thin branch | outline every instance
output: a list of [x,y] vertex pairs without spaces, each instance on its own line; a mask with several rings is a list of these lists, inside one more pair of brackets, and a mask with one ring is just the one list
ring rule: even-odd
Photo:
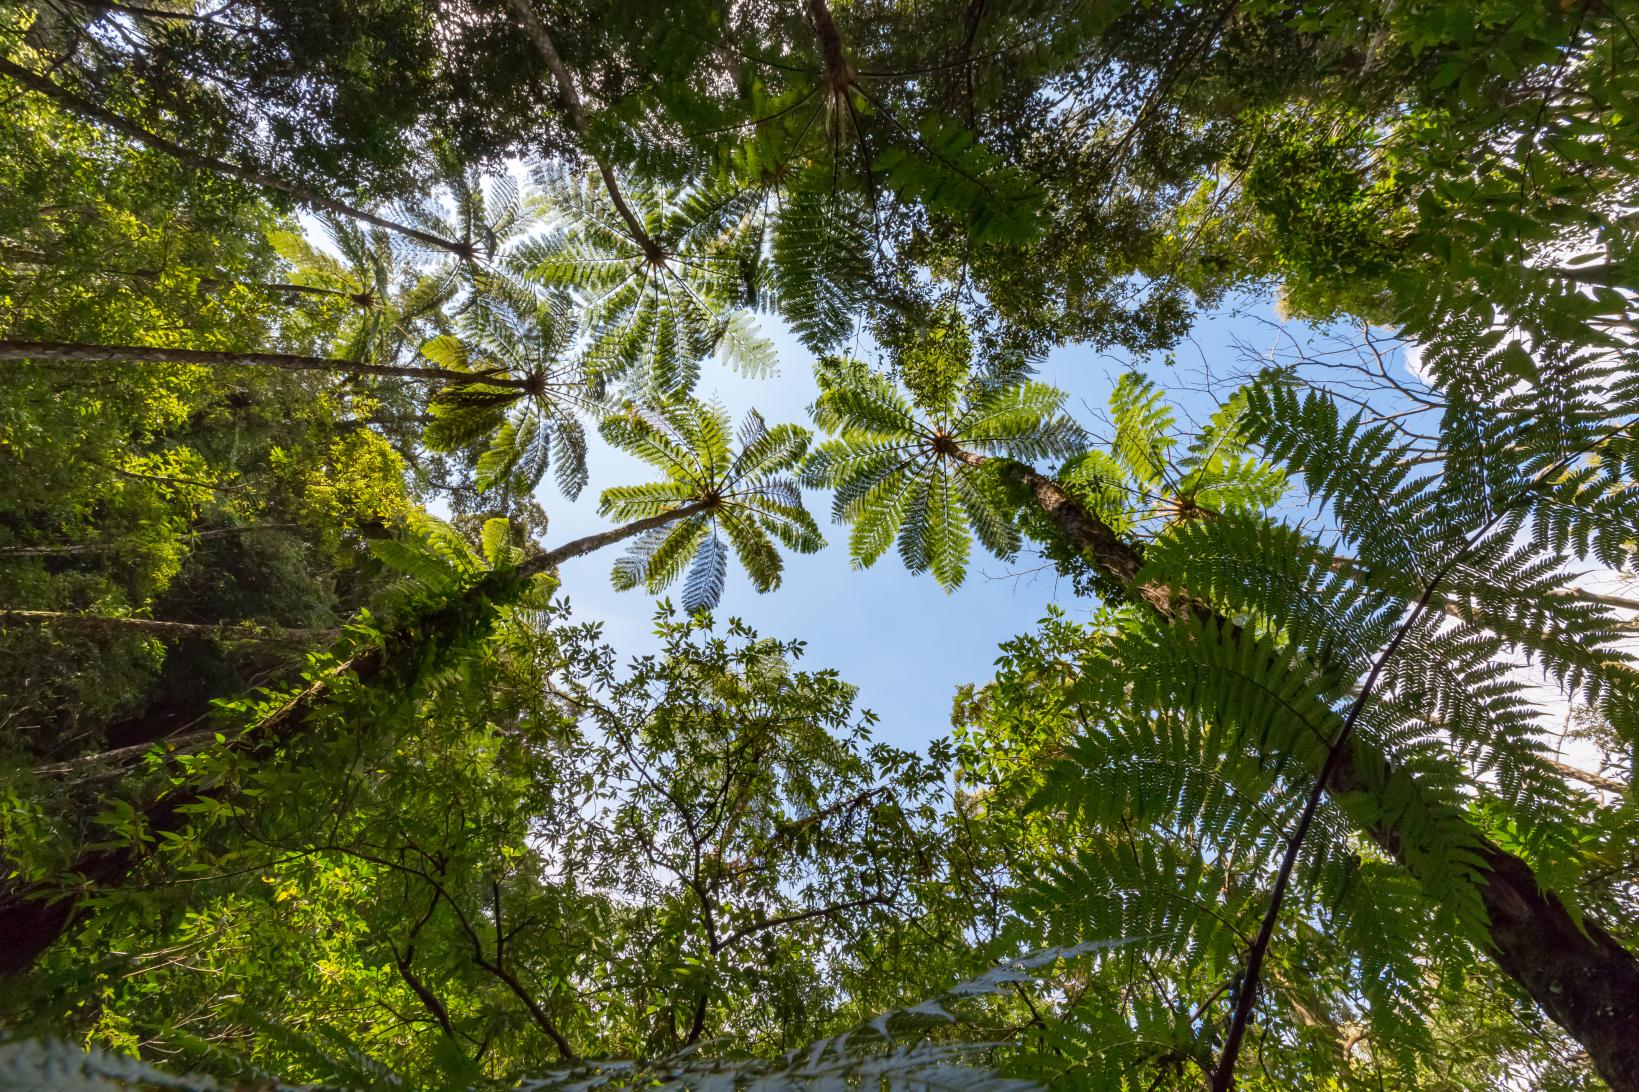
[[435,1020],[445,1035],[453,1040],[455,1035],[447,1008],[441,1001],[410,969],[414,956],[416,938],[431,916],[438,903],[439,896],[436,891],[425,912],[412,928],[404,952],[400,953],[393,947],[395,962],[400,975]]
[[572,128],[581,139],[588,154],[596,165],[612,203],[650,263],[661,266],[666,258],[666,251],[648,232],[626,201],[612,167],[604,156],[598,153],[587,138],[587,127],[584,106],[571,74],[562,59],[548,30],[535,13],[530,0],[508,0],[509,5],[542,56],[558,87],[559,96]]
[[473,260],[477,253],[471,243],[455,241],[393,221],[277,178],[230,162],[195,153],[181,146],[7,58],[0,56],[0,72],[25,87],[53,100],[71,112],[90,119],[194,168],[233,177],[257,187],[281,193],[311,208],[330,212],[389,230],[467,260]]
[[166,640],[180,640],[192,637],[204,637],[227,641],[287,643],[333,639],[338,631],[222,623],[201,624],[131,617],[109,616],[86,613],[10,609],[0,608],[0,629],[10,625],[44,625],[65,630],[96,635],[123,633],[140,633]]
[[[1234,1069],[1258,988],[1260,974],[1297,857],[1354,728],[1371,697],[1384,668],[1433,603],[1439,586],[1459,563],[1503,520],[1513,507],[1513,502],[1497,506],[1496,512],[1435,570],[1427,580],[1411,611],[1375,659],[1331,745],[1286,848],[1257,938],[1250,950],[1217,1069],[1211,1082],[1211,1092],[1230,1092],[1235,1086]],[[1522,497],[1567,466],[1577,456],[1567,456],[1538,474],[1520,493]]]
[[342,359],[278,353],[222,351],[119,345],[109,345],[11,340],[0,340],[0,361],[178,363],[223,366],[267,367],[291,371],[312,371],[397,377],[459,385],[481,385],[528,390],[532,382],[526,378],[511,378],[486,371],[466,372],[440,368],[366,363]]

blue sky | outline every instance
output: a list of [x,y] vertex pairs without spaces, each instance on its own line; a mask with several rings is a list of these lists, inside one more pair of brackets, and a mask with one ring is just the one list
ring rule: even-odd
[[[952,696],[959,684],[989,679],[1000,642],[1033,628],[1053,603],[1073,614],[1091,607],[1050,571],[1028,573],[1041,563],[1027,553],[1006,564],[975,548],[965,585],[948,595],[927,575],[911,576],[891,551],[871,570],[854,571],[847,554],[847,529],[829,523],[830,496],[810,492],[807,503],[827,532],[828,547],[813,556],[786,556],[785,582],[774,592],[759,596],[733,567],[718,617],[737,616],[767,636],[807,641],[804,667],[832,667],[860,690],[859,704],[880,716],[875,738],[904,747],[919,747],[948,732]],[[1252,305],[1240,313],[1209,316],[1177,351],[1177,365],[1078,348],[1058,351],[1044,363],[1041,377],[1069,393],[1069,408],[1096,436],[1102,433],[1097,415],[1117,377],[1134,363],[1165,385],[1193,388],[1178,397],[1186,411],[1210,411],[1212,394],[1227,395],[1229,384],[1214,393],[1202,380],[1203,364],[1219,375],[1247,367],[1236,340],[1266,349],[1279,337],[1270,308]],[[813,400],[812,357],[786,330],[764,326],[780,351],[778,375],[756,380],[740,378],[717,364],[709,364],[696,395],[725,405],[736,420],[753,405],[771,422],[791,421],[812,427],[805,408]],[[578,619],[603,621],[606,636],[627,657],[656,649],[651,626],[656,599],[641,592],[614,592],[608,576],[619,546],[563,565],[563,589]],[[598,443],[590,454],[591,484],[576,502],[566,501],[548,481],[538,496],[552,518],[545,541],[552,546],[609,526],[596,512],[596,497],[607,486],[648,480],[653,474],[642,462]]]

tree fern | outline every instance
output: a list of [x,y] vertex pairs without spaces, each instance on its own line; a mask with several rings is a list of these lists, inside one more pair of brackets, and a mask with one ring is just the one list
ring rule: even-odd
[[773,366],[771,350],[746,319],[745,271],[761,244],[757,206],[744,196],[711,188],[675,191],[629,188],[624,193],[644,225],[645,235],[637,239],[611,205],[602,182],[590,176],[559,175],[543,169],[537,171],[545,206],[554,221],[550,233],[517,251],[516,265],[529,280],[573,293],[589,338],[585,364],[593,381],[623,384],[634,397],[680,395],[691,390],[704,360],[716,354],[745,374],[766,374]]
[[723,410],[689,401],[650,411],[636,406],[606,419],[601,429],[608,442],[662,470],[665,480],[650,485],[612,488],[602,494],[599,512],[622,521],[640,519],[693,502],[701,505],[693,515],[640,537],[614,567],[614,584],[622,590],[642,585],[659,592],[687,572],[683,604],[689,611],[714,608],[723,592],[731,548],[760,592],[778,587],[784,566],[774,542],[800,553],[811,553],[824,545],[820,532],[805,508],[795,482],[786,475],[797,467],[808,448],[809,433],[792,425],[766,426],[759,414],[751,410],[740,428],[739,451],[734,451],[729,421]]
[[[424,344],[422,354],[446,370],[473,373],[475,382],[446,387],[434,397],[425,441],[433,450],[464,450],[479,442],[486,445],[476,464],[476,485],[481,491],[501,486],[515,493],[529,493],[551,467],[564,496],[576,497],[588,479],[583,415],[595,415],[600,406],[570,350],[575,331],[569,302],[561,293],[515,299],[481,290],[479,296],[469,302],[459,320],[459,334],[443,335]],[[483,377],[504,377],[520,384],[502,387],[483,382]]]
[[836,490],[833,518],[853,525],[849,546],[856,566],[871,566],[896,540],[903,563],[912,572],[932,571],[942,586],[952,590],[964,579],[972,536],[998,557],[1011,556],[1020,541],[996,483],[976,465],[973,454],[1007,454],[1026,459],[1068,453],[1080,443],[1081,431],[1062,411],[1063,394],[1036,381],[995,382],[972,371],[970,342],[960,320],[949,314],[944,323],[899,350],[896,361],[900,384],[854,360],[825,360],[817,372],[822,392],[814,408],[815,421],[835,438],[815,449],[802,471],[805,485]]

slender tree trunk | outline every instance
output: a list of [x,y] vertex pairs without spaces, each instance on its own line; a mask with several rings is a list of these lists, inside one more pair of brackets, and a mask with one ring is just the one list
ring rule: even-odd
[[[1617,1092],[1639,1092],[1639,959],[1590,917],[1575,919],[1557,894],[1542,887],[1529,864],[1476,831],[1472,835],[1482,864],[1475,881],[1486,911],[1492,958],[1546,1013],[1586,1049],[1601,1077]],[[1137,600],[1148,604],[1170,619],[1188,611],[1202,617],[1206,608],[1177,589],[1137,581],[1143,563],[1139,552],[1050,479],[1019,463],[1001,462],[1002,472],[1029,490],[1036,504],[1071,542],[1088,552],[1096,565]],[[1381,757],[1360,749],[1343,748],[1324,782],[1330,796],[1371,795],[1389,772]],[[1365,832],[1384,850],[1407,867],[1412,864],[1399,829],[1380,825]],[[955,457],[976,468],[991,460],[963,451]]]
[[528,380],[436,368],[362,363],[338,359],[289,354],[180,349],[139,346],[100,345],[72,343],[0,340],[0,360],[71,362],[185,363],[222,367],[266,367],[292,371],[313,371],[398,377],[460,385],[482,384],[488,386],[527,389]]
[[560,100],[571,125],[596,165],[615,209],[650,262],[660,265],[666,257],[664,249],[649,233],[626,201],[611,165],[588,143],[584,106],[571,74],[562,60],[548,31],[534,11],[531,0],[508,0],[510,7],[544,59],[558,87]]
[[197,169],[233,177],[256,187],[281,193],[312,209],[329,212],[374,225],[467,260],[474,260],[477,252],[471,243],[452,240],[377,215],[247,167],[195,153],[89,100],[45,77],[5,57],[0,57],[0,72],[25,87],[51,99],[68,111],[101,124],[144,145]]
[[39,625],[91,635],[113,635],[134,633],[171,641],[200,637],[229,641],[285,643],[333,639],[337,631],[226,624],[201,624],[131,617],[107,616],[86,613],[31,610],[0,609],[0,628],[16,625]]
[[[121,551],[133,548],[133,544],[125,542],[106,542],[102,543],[71,544],[54,546],[22,546],[0,547],[0,558],[16,556],[60,556]],[[183,532],[178,537],[191,542],[230,537],[266,530],[297,530],[301,525],[294,523],[266,523],[199,531]]]
[[[476,623],[483,630],[493,623],[494,608],[512,602],[526,589],[530,577],[551,571],[564,562],[703,511],[706,502],[694,502],[679,508],[572,541],[523,563],[515,570],[490,574],[453,603],[420,618],[389,635],[381,646],[358,654],[336,666],[266,716],[234,737],[227,745],[255,758],[267,755],[299,732],[309,713],[328,697],[334,683],[349,676],[363,684],[379,683],[399,665],[422,660],[414,653],[432,643],[450,644]],[[141,860],[139,852],[127,845],[85,852],[67,868],[63,882],[11,885],[0,889],[0,977],[24,972],[78,918],[82,903],[69,892],[83,889],[76,880],[83,879],[91,890],[117,888]],[[141,809],[146,829],[155,836],[184,828],[189,820],[185,805],[222,794],[221,789],[187,786]],[[198,723],[210,714],[208,703],[190,721]]]
[[[164,275],[164,270],[148,269],[123,269],[101,266],[69,266],[52,260],[51,256],[40,252],[0,244],[0,256],[10,262],[45,269],[58,269],[77,274],[148,280],[156,280]],[[363,307],[369,306],[375,301],[368,293],[286,282],[248,281],[224,277],[211,276],[197,278],[197,284],[208,287],[240,287],[269,292],[293,293],[344,299]]]

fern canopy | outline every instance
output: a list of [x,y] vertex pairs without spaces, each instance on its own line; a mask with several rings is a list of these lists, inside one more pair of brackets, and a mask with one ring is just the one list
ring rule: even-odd
[[791,475],[808,451],[810,433],[792,424],[769,427],[755,410],[748,412],[735,437],[725,411],[690,400],[655,410],[634,406],[603,421],[602,434],[610,444],[649,463],[664,474],[664,479],[650,484],[609,488],[600,497],[600,513],[623,522],[645,519],[684,507],[693,509],[688,516],[639,536],[613,569],[614,587],[623,590],[643,586],[658,593],[686,574],[682,604],[690,612],[715,608],[725,587],[731,551],[761,593],[779,587],[784,565],[776,544],[799,553],[814,553],[825,543]]
[[1045,384],[1021,378],[1015,368],[974,374],[970,337],[960,318],[948,311],[941,322],[898,347],[888,375],[853,359],[828,359],[816,369],[820,392],[813,411],[815,422],[833,438],[815,448],[803,467],[804,485],[834,490],[833,519],[851,525],[850,552],[856,567],[873,565],[895,542],[904,565],[914,573],[930,571],[947,591],[963,583],[974,536],[992,554],[1006,559],[1018,549],[1019,534],[998,484],[982,468],[983,458],[998,455],[1027,459],[1066,455],[1082,444],[1082,431],[1063,411],[1064,394]]

